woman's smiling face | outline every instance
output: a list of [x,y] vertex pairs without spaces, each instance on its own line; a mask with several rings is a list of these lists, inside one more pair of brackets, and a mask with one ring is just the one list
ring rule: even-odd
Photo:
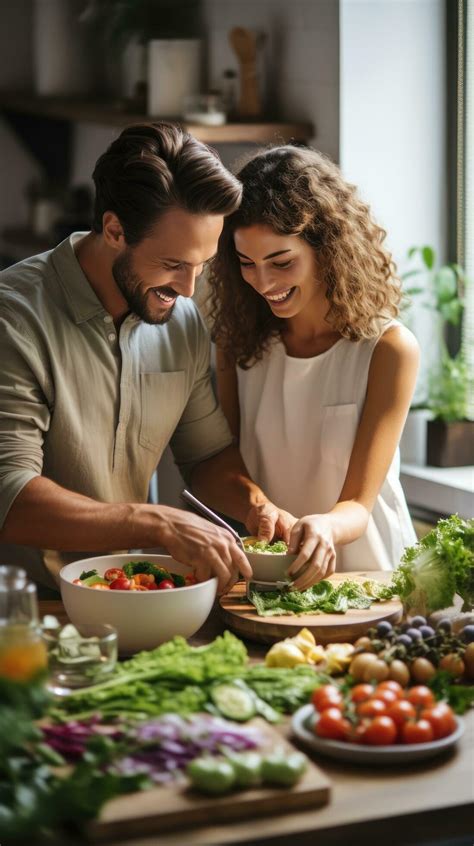
[[310,305],[314,305],[324,297],[326,287],[318,277],[316,258],[313,248],[303,239],[295,235],[281,235],[266,224],[256,224],[251,226],[238,228],[234,234],[234,242],[239,261],[242,277],[253,289],[265,299],[275,316],[288,319],[295,316]]

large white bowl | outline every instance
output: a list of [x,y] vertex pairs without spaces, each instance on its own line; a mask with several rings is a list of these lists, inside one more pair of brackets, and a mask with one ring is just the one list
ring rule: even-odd
[[[257,581],[277,582],[287,579],[287,571],[297,556],[295,554],[283,553],[268,553],[250,552],[244,550],[246,556],[251,566],[253,573],[253,578]],[[242,540],[245,546],[245,541],[255,540],[255,538],[245,536]]]
[[121,567],[128,562],[148,561],[182,575],[189,573],[189,568],[173,560],[171,556],[142,553],[137,555],[117,554],[84,559],[66,565],[60,572],[60,586],[62,599],[69,619],[74,625],[108,623],[117,628],[119,653],[128,655],[144,649],[151,649],[177,635],[189,638],[203,625],[211,610],[217,593],[217,577],[195,585],[161,591],[118,591],[96,590],[71,583],[85,570],[96,569],[101,576],[109,567]]

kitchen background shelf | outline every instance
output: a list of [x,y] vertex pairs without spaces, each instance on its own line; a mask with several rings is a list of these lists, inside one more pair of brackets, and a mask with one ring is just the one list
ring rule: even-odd
[[[9,119],[10,113],[64,121],[93,123],[109,126],[123,127],[129,124],[143,121],[148,122],[161,119],[133,110],[128,110],[119,104],[115,105],[109,102],[92,102],[84,100],[39,97],[33,94],[0,91],[0,108]],[[294,141],[301,143],[307,142],[314,134],[314,128],[311,123],[292,121],[259,121],[231,122],[220,126],[210,127],[178,120],[179,124],[184,126],[197,138],[206,143],[261,143]]]

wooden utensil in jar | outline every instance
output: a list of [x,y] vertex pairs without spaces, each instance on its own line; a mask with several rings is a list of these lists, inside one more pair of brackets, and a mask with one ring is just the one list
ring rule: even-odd
[[234,27],[229,34],[229,41],[237,57],[239,63],[240,85],[240,93],[237,108],[237,115],[242,118],[258,118],[261,114],[262,108],[258,85],[256,62],[257,56],[257,36],[252,31],[241,27]]

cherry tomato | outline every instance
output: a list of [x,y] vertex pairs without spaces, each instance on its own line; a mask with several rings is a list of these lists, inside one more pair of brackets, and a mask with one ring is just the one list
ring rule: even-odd
[[75,584],[83,585],[83,581],[82,583],[81,579],[74,579],[72,583]]
[[402,742],[408,744],[425,743],[433,740],[434,735],[432,726],[426,719],[421,719],[417,721],[409,721],[404,724],[401,730],[401,738]]
[[406,700],[398,700],[388,707],[387,714],[399,728],[403,726],[406,721],[415,719],[416,715],[416,711],[414,706]]
[[426,685],[420,685],[410,688],[406,693],[406,699],[416,707],[431,707],[435,701],[432,691]]
[[348,720],[344,718],[339,709],[335,707],[329,707],[321,713],[315,727],[315,732],[318,736],[329,739],[340,740],[346,739],[350,731],[350,724]]
[[173,581],[168,579],[163,579],[165,580],[160,581],[157,586],[158,590],[174,589],[175,587]]
[[361,683],[356,685],[352,688],[350,696],[352,701],[356,703],[360,703],[367,700],[372,696],[374,692],[374,688],[370,684],[366,683]]
[[386,689],[379,689],[377,688],[374,694],[374,698],[379,699],[389,706],[398,701],[399,701],[397,695],[393,690],[385,688]]
[[149,590],[158,590],[158,585],[154,580],[153,582],[147,585],[146,584],[146,589]]
[[110,589],[115,590],[131,590],[131,581],[125,577],[121,577],[116,579],[109,584]]
[[360,717],[369,717],[374,718],[378,716],[382,716],[387,714],[387,707],[386,703],[379,699],[373,698],[374,699],[367,700],[359,704],[356,709],[357,713]]
[[397,698],[402,699],[404,695],[404,690],[402,686],[399,682],[390,679],[382,682],[377,685],[376,692],[387,689],[392,691],[396,694]]
[[189,573],[184,577],[185,581],[185,585],[188,586],[193,585],[198,583],[198,581],[194,573]]
[[365,732],[370,724],[370,719],[362,719],[355,727],[352,731],[352,735],[351,739],[357,743],[364,743]]
[[119,568],[110,568],[104,573],[104,577],[107,581],[111,582],[117,579],[122,578],[126,578],[125,574],[123,570]]
[[311,699],[316,710],[320,713],[329,708],[334,707],[342,711],[343,705],[343,698],[339,690],[335,685],[327,684],[328,685],[323,685],[314,690]]
[[453,711],[446,703],[441,702],[430,708],[423,709],[420,715],[420,719],[428,721],[432,728],[435,740],[449,735],[456,729],[456,720]]
[[361,739],[363,743],[371,745],[391,745],[396,741],[397,733],[397,727],[393,720],[387,716],[376,716],[366,728]]

